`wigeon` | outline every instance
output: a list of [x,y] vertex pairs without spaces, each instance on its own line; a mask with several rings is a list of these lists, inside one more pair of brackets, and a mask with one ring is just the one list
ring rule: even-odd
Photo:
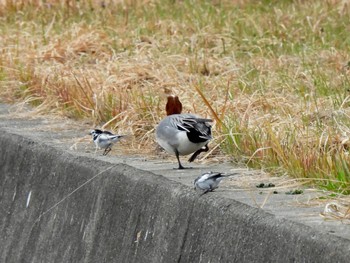
[[179,166],[178,169],[186,169],[180,162],[180,155],[188,155],[193,153],[188,162],[192,162],[201,152],[210,150],[207,145],[212,138],[211,133],[211,125],[208,123],[213,121],[212,120],[199,117],[193,114],[181,114],[182,109],[182,105],[177,96],[168,96],[166,107],[167,116],[160,122],[156,129],[156,139],[159,145],[167,152],[175,155],[178,161]]

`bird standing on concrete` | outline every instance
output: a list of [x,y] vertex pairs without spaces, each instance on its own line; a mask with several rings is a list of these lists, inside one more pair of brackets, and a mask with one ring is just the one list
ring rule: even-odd
[[210,150],[207,145],[212,138],[211,133],[211,125],[207,124],[213,120],[201,118],[193,114],[181,114],[182,109],[182,105],[177,96],[168,96],[166,107],[167,116],[161,121],[156,129],[156,139],[159,145],[167,152],[175,155],[178,161],[179,166],[178,169],[185,169],[185,167],[181,164],[179,156],[182,155],[187,155],[193,153],[189,160],[191,163],[202,152]]
[[225,174],[218,172],[206,172],[208,173],[204,173],[198,177],[194,180],[194,187],[196,190],[200,190],[202,191],[202,195],[208,192],[211,192],[215,190],[218,186],[222,179],[225,177],[231,176],[236,174],[237,173],[231,174]]
[[104,149],[104,151],[103,155],[107,155],[111,150],[111,147],[112,145],[120,140],[120,138],[124,137],[126,135],[116,135],[108,131],[104,131],[97,129],[95,129],[90,132],[91,136],[92,134],[93,140],[96,146],[96,150],[95,152],[96,154],[97,148]]

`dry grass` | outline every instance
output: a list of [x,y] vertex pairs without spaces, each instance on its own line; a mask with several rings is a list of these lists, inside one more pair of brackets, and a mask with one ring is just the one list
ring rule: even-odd
[[172,93],[178,94],[184,105],[184,110],[215,119],[214,140],[211,147],[217,149],[212,153],[223,152],[233,161],[260,168],[274,174],[286,174],[290,176],[311,178],[321,187],[349,194],[350,173],[348,163],[350,113],[349,108],[349,46],[348,23],[350,16],[350,8],[346,1],[228,1],[112,1],[72,1],[20,1],[2,0],[0,10],[0,94],[3,102],[25,102],[38,107],[44,112],[64,115],[72,118],[93,120],[94,125],[134,135],[138,142],[133,147],[149,146],[154,144],[154,127],[164,115],[165,94]]

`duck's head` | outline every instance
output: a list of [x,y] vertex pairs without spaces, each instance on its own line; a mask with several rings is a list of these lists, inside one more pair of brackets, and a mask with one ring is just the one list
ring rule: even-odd
[[168,116],[174,114],[181,114],[182,110],[182,104],[179,99],[178,96],[174,95],[171,95],[167,97],[166,111],[167,115]]

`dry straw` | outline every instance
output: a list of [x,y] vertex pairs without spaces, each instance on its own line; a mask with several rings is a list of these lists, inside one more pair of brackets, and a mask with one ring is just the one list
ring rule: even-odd
[[172,93],[178,95],[183,103],[185,112],[192,112],[215,120],[213,131],[215,139],[211,144],[211,150],[204,158],[221,158],[224,154],[229,160],[267,171],[274,175],[286,174],[296,178],[309,178],[324,188],[343,193],[349,192],[349,107],[349,47],[344,34],[350,13],[349,7],[342,1],[281,1],[269,6],[262,1],[216,1],[210,2],[194,1],[18,1],[2,0],[1,5],[0,63],[1,101],[27,104],[37,107],[37,112],[63,115],[70,118],[88,120],[95,126],[133,135],[132,148],[146,152],[155,149],[154,128],[164,115],[165,94]]

